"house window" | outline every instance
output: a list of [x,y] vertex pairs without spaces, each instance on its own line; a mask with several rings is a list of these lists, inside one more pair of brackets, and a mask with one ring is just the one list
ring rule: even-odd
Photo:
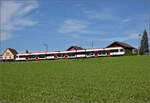
[[9,56],[11,54],[8,52],[7,51],[6,56]]

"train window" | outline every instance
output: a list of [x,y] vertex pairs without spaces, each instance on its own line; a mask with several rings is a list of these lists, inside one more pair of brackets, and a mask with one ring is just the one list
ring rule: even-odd
[[106,51],[100,51],[97,53],[102,54],[106,54]]
[[70,53],[67,55],[71,56],[75,56],[77,54],[75,53]]
[[85,54],[89,55],[93,55],[93,52],[88,52]]
[[[45,54],[45,56],[54,56],[54,54]],[[43,54],[43,56],[44,56],[44,55]]]
[[123,52],[125,50],[121,49],[120,48],[120,52]]
[[29,58],[35,58],[37,56],[34,55],[30,55]]
[[63,57],[68,54],[62,54],[62,58]]
[[18,57],[20,58],[26,58],[26,56],[22,55],[20,56]]
[[45,55],[38,55],[39,58],[45,58]]
[[61,54],[57,54],[58,57],[61,57]]
[[79,52],[75,54],[83,55],[86,53],[84,52]]
[[118,49],[113,49],[115,50],[110,50],[110,52],[118,52]]
[[63,57],[65,55],[63,54],[57,54],[58,57]]
[[15,58],[19,58],[19,56],[15,56]]

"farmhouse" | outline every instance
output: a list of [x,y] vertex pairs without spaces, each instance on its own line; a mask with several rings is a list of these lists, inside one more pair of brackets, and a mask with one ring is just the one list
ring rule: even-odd
[[136,48],[135,48],[132,46],[128,44],[121,42],[118,41],[114,42],[106,47],[118,47],[119,46],[124,48],[127,54],[129,52],[133,53]]
[[14,60],[15,58],[15,54],[16,56],[17,52],[16,50],[11,48],[7,48],[2,55],[2,59],[7,60]]

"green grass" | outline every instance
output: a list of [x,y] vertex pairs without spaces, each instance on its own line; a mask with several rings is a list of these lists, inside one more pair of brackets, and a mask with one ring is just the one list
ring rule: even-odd
[[58,103],[62,102],[67,103],[65,102],[84,103],[149,103],[150,99],[150,60],[149,56],[126,56],[122,57],[109,57],[101,58],[79,59],[57,60],[44,61],[32,62],[26,62],[6,63],[0,64],[1,68],[0,69],[0,90],[1,94],[0,99],[1,102],[15,102],[13,103],[19,102],[34,103],[41,102],[45,103],[49,102]]

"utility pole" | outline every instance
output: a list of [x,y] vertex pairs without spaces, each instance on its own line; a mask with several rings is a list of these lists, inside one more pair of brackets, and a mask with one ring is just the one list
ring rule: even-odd
[[138,34],[138,54],[139,56],[140,44],[140,40],[141,34]]
[[93,39],[91,42],[92,50],[93,48]]
[[46,50],[48,53],[48,44],[44,44]]

